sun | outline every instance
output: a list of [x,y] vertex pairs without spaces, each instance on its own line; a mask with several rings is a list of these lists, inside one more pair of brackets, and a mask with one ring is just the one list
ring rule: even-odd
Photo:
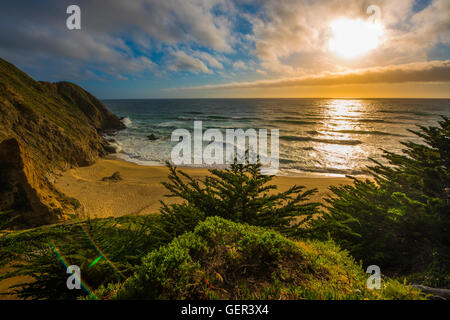
[[383,31],[382,26],[378,23],[373,23],[361,20],[361,19],[341,19],[333,22],[329,25],[332,31],[332,36],[329,42],[329,48],[333,51],[345,58],[354,58],[362,55],[374,49],[379,45]]

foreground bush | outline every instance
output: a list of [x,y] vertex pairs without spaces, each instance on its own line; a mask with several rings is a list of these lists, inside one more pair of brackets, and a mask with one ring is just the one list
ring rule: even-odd
[[[237,221],[276,229],[287,234],[298,236],[316,211],[318,204],[306,202],[315,189],[302,192],[303,187],[295,186],[285,192],[268,194],[277,187],[267,184],[273,177],[260,175],[260,165],[235,165],[226,170],[211,170],[213,176],[198,181],[170,166],[169,182],[165,184],[172,196],[179,196],[187,201],[180,205],[162,206],[161,215],[144,217],[125,217],[114,219],[96,220],[45,229],[38,228],[27,232],[9,235],[0,241],[1,246],[0,257],[5,256],[4,260],[0,262],[0,267],[9,262],[14,263],[13,270],[4,275],[0,279],[18,276],[30,276],[33,281],[16,286],[16,292],[20,298],[45,299],[71,299],[86,292],[67,291],[65,285],[67,278],[65,267],[59,260],[52,247],[53,242],[68,264],[80,265],[85,280],[93,289],[116,282],[122,278],[103,258],[91,268],[90,263],[100,255],[92,244],[93,240],[123,274],[129,275],[133,273],[145,255],[162,245],[166,245],[176,237],[194,229],[198,224],[209,216],[221,216]],[[89,231],[91,239],[84,233],[85,228]]]
[[384,157],[388,164],[377,163],[370,168],[372,179],[354,179],[354,185],[330,188],[335,195],[328,199],[327,211],[316,223],[313,235],[325,239],[330,234],[343,248],[348,249],[356,259],[363,259],[366,264],[377,264],[385,271],[405,274],[425,271],[428,286],[450,286],[450,280],[450,120],[444,117],[439,123],[439,127],[421,127],[419,132],[413,132],[423,139],[423,144],[408,142],[403,143],[406,148],[403,155],[385,151]]
[[67,265],[79,265],[85,283],[95,290],[98,286],[123,280],[123,278],[104,258],[91,267],[91,263],[100,255],[96,247],[100,248],[103,254],[125,275],[132,275],[135,267],[139,264],[143,256],[162,245],[152,236],[150,231],[157,222],[155,216],[137,217],[132,215],[118,218],[97,219],[90,221],[73,222],[47,227],[40,227],[23,231],[0,234],[0,268],[9,267],[10,271],[5,274],[0,275],[0,281],[14,277],[26,276],[31,279],[14,287],[14,293],[21,299],[75,299],[88,293],[84,290],[68,290],[66,285],[67,277],[66,269]]
[[422,297],[418,292],[408,287],[390,281],[384,285],[384,289],[379,291],[366,289],[367,274],[361,269],[347,253],[342,251],[331,242],[296,242],[289,240],[278,233],[261,228],[236,223],[217,217],[207,219],[198,225],[193,232],[187,233],[173,240],[170,244],[148,254],[133,277],[129,278],[123,285],[111,285],[96,291],[100,298],[131,299],[366,299],[398,298],[413,299]]
[[302,186],[294,186],[283,192],[276,192],[277,187],[269,183],[274,177],[260,174],[261,164],[247,164],[243,165],[235,163],[228,169],[220,170],[210,170],[211,175],[201,179],[194,179],[185,173],[168,164],[170,172],[169,181],[163,184],[170,192],[169,197],[178,197],[184,200],[183,204],[166,205],[163,201],[161,210],[162,218],[162,238],[171,239],[188,231],[192,231],[199,222],[211,216],[218,216],[232,221],[270,228],[290,236],[303,236],[314,215],[318,213],[318,203],[308,202],[310,196],[317,192],[317,189],[307,190]]

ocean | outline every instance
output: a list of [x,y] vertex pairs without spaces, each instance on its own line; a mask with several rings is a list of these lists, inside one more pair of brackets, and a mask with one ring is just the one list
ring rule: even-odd
[[[164,165],[165,160],[170,160],[171,150],[179,142],[171,142],[172,131],[181,128],[193,131],[194,121],[202,121],[203,129],[216,128],[224,132],[225,129],[279,129],[279,175],[306,176],[337,176],[352,175],[361,176],[367,173],[367,166],[373,164],[370,159],[381,160],[382,149],[399,153],[403,147],[400,141],[409,141],[420,142],[421,140],[407,129],[416,130],[418,125],[437,125],[441,115],[450,116],[450,99],[278,99],[150,99],[146,100],[103,100],[104,104],[115,114],[123,119],[126,129],[109,138],[114,139],[118,149],[118,158],[143,165]],[[152,133],[159,139],[152,141],[147,137]]]

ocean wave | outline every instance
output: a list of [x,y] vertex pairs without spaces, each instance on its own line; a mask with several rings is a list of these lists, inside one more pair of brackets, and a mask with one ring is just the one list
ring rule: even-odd
[[280,123],[293,124],[299,124],[312,125],[316,125],[317,123],[318,122],[308,121],[301,120],[287,119],[274,119],[276,120],[272,120],[272,122]]
[[192,111],[186,111],[181,113],[188,114],[193,114],[197,115],[204,114],[204,112]]
[[322,116],[314,115],[302,114],[304,115],[294,117],[290,116],[282,117],[283,118],[278,118],[276,119],[283,120],[297,120],[301,121],[310,120],[323,120],[324,117]]
[[167,122],[163,122],[155,125],[156,127],[173,128],[177,128],[184,124],[183,122],[177,121],[169,121]]
[[404,135],[397,134],[384,132],[380,131],[359,130],[358,130],[339,130],[335,131],[331,131],[335,133],[354,134],[359,134],[372,135],[391,136],[404,137]]
[[323,167],[301,166],[297,166],[295,167],[289,168],[285,168],[285,170],[292,171],[298,171],[314,173],[335,174],[346,175],[355,176],[362,175],[366,175],[370,172],[364,169],[345,169],[329,167]]
[[201,118],[190,116],[178,116],[175,118],[173,118],[177,120],[188,121],[192,121],[203,120],[203,118]]
[[208,119],[212,119],[219,120],[229,119],[230,118],[226,116],[210,115],[205,117]]
[[115,149],[115,153],[120,153],[123,149],[121,144],[120,143],[120,142],[115,141],[113,142],[109,142],[109,145]]
[[147,160],[141,160],[124,153],[118,153],[114,155],[116,158],[132,163],[144,166],[165,166],[165,164],[163,161]]
[[316,138],[311,137],[291,136],[280,136],[280,139],[287,141],[295,141],[314,142],[330,144],[349,145],[357,145],[362,143],[361,141],[357,140],[344,140],[336,139]]
[[258,121],[263,119],[256,117],[238,117],[232,116],[228,117],[224,116],[218,116],[214,115],[210,116],[200,114],[196,116],[194,115],[184,115],[178,116],[173,119],[177,120],[186,121],[200,121],[221,122],[245,122]]
[[401,122],[392,121],[380,119],[355,119],[356,122],[369,123],[388,123],[392,124],[401,123]]
[[121,121],[127,128],[131,127],[132,123],[131,119],[129,117],[125,117],[121,119]]
[[245,121],[243,122],[254,121],[260,121],[264,119],[257,117],[240,117],[234,116],[233,115],[232,120]]
[[383,113],[394,114],[408,114],[418,116],[434,116],[434,114],[426,112],[417,111],[405,110],[381,110],[377,112]]

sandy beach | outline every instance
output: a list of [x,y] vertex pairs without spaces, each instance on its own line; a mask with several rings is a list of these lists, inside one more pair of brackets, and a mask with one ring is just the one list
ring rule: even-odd
[[[160,207],[160,199],[170,203],[181,200],[177,199],[164,197],[167,193],[161,182],[167,181],[168,169],[163,166],[143,166],[115,159],[101,159],[91,166],[72,169],[65,172],[56,182],[56,187],[68,196],[78,199],[83,206],[86,213],[93,217],[100,217],[121,216],[129,214],[148,214],[157,213]],[[318,188],[319,192],[311,200],[320,201],[326,194],[329,186],[349,183],[350,179],[344,178],[322,177],[292,177],[280,176],[274,178],[273,183],[278,186],[278,190],[283,191],[296,184],[305,186],[309,188]],[[31,280],[29,277],[18,277],[0,281],[0,292],[10,292],[9,286]],[[209,174],[208,169],[186,168],[181,169],[193,177],[199,178]],[[112,176],[115,172],[119,172],[122,180],[116,181],[102,181],[103,178]],[[3,299],[18,299],[15,294],[3,296]],[[3,269],[0,274],[9,270]]]
[[[167,180],[168,170],[165,166],[143,166],[115,159],[101,159],[92,166],[72,169],[64,173],[56,182],[56,187],[68,196],[78,199],[88,214],[92,217],[99,217],[120,216],[130,214],[149,214],[158,212],[161,199],[168,203],[172,203],[181,200],[172,198],[166,198],[167,191],[160,183]],[[345,178],[323,177],[298,177],[276,176],[273,181],[281,192],[296,184],[305,186],[309,188],[318,188],[319,192],[311,199],[318,202],[327,194],[329,186],[350,183],[349,179]],[[192,168],[183,168],[184,171],[193,177],[199,178],[209,174],[208,169]],[[114,172],[119,172],[122,180],[118,181],[102,181],[103,178],[112,176]]]

